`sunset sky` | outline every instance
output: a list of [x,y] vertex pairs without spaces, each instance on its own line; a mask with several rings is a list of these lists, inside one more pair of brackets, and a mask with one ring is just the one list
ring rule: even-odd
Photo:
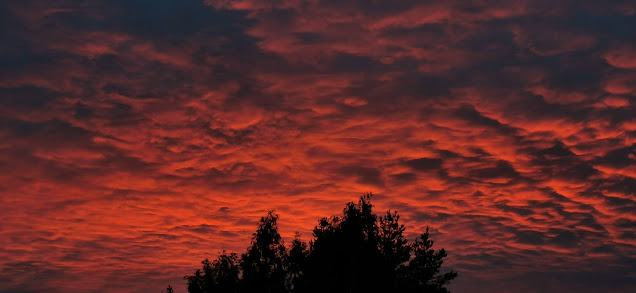
[[460,273],[449,289],[454,292],[636,292],[636,5],[633,1],[527,0],[502,1],[242,0],[30,0],[0,2],[0,293],[162,292],[169,283],[180,293],[185,292],[184,275],[193,273],[203,259],[213,258],[223,250],[244,253],[259,217],[274,208],[280,215],[280,231],[287,243],[297,230],[307,242],[319,218],[341,212],[347,202],[372,191],[376,211],[398,210],[410,240],[430,226],[436,248],[445,248],[450,256],[443,265]]

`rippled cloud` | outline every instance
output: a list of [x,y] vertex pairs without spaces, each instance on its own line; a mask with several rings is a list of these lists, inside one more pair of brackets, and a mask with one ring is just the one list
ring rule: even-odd
[[227,1],[74,1],[59,0],[0,3],[0,40],[0,217],[0,292],[157,292],[170,283],[179,291],[186,290],[181,276],[191,273],[201,260],[225,250],[243,252],[258,218],[271,208],[280,213],[281,232],[287,241],[298,230],[308,239],[318,218],[335,213],[364,192],[373,192],[377,211],[391,208],[401,213],[411,238],[430,225],[437,245],[449,251],[448,266],[460,272],[452,291],[579,292],[624,292],[634,289],[636,257],[636,91],[635,41],[636,7],[629,1],[511,1],[498,3],[450,1],[439,3],[427,1]]

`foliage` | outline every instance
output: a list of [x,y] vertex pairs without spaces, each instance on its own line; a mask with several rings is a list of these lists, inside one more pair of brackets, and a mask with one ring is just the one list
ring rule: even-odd
[[[313,231],[313,238],[308,244],[302,241],[298,232],[287,250],[278,231],[278,215],[271,211],[260,220],[256,231],[253,235],[250,247],[239,258],[237,254],[223,252],[214,262],[202,261],[203,268],[195,271],[194,275],[184,277],[188,283],[188,293],[232,293],[247,292],[251,293],[344,292],[429,292],[440,293],[449,292],[446,287],[458,274],[452,270],[441,274],[442,261],[447,255],[445,249],[435,250],[428,229],[410,244],[404,236],[405,227],[399,223],[399,213],[389,211],[383,216],[378,217],[372,211],[371,194],[365,194],[357,203],[349,202],[341,215],[320,219]],[[168,287],[168,292],[172,292],[172,288]]]
[[206,293],[210,292],[233,293],[238,291],[239,274],[240,270],[239,266],[238,257],[235,253],[228,254],[224,251],[217,259],[210,263],[208,259],[202,261],[203,267],[202,271],[198,269],[193,276],[186,276],[185,278],[188,282],[188,292],[193,293]]
[[273,211],[269,211],[267,216],[261,218],[257,230],[253,235],[252,244],[246,253],[241,256],[242,280],[242,287],[245,292],[253,292],[280,293],[285,292],[285,285],[286,273],[283,265],[286,254],[285,248],[278,230],[277,224],[278,216]]

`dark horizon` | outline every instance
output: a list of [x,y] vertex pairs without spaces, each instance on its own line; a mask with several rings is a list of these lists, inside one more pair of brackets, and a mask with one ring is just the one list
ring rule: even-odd
[[429,225],[432,238],[450,253],[445,265],[461,274],[449,287],[452,292],[636,292],[636,4],[632,1],[483,1],[159,0],[33,0],[0,2],[0,245],[0,293],[120,293],[163,292],[170,283],[178,293],[186,292],[182,277],[223,250],[244,252],[258,219],[271,208],[279,213],[282,239],[289,244],[297,230],[308,240],[317,219],[340,212],[343,204],[372,191],[377,211],[398,210],[410,241]]

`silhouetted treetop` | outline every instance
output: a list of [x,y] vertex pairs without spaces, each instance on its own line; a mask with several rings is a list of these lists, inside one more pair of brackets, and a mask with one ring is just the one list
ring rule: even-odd
[[207,259],[202,262],[203,266],[202,270],[197,270],[193,276],[186,276],[185,278],[188,282],[188,292],[193,293],[224,292],[238,292],[239,275],[241,270],[238,260],[238,256],[234,253],[228,254],[224,251],[217,259],[212,262]]
[[284,267],[284,260],[286,256],[286,250],[279,233],[277,224],[278,216],[271,209],[266,216],[261,218],[256,232],[253,235],[252,242],[246,253],[241,256],[242,280],[242,288],[248,292],[265,292],[269,293],[282,292],[286,292],[285,287],[286,271]]
[[[269,211],[266,216],[261,218],[247,251],[240,256],[224,252],[214,261],[203,260],[203,269],[196,270],[194,275],[185,277],[188,283],[188,293],[237,293],[241,292],[286,293],[340,292],[344,293],[367,292],[426,292],[439,293],[448,292],[446,287],[458,274],[453,271],[442,272],[443,259],[447,256],[445,249],[434,250],[428,229],[410,244],[404,236],[405,227],[399,223],[400,215],[396,212],[387,211],[385,215],[379,217],[372,212],[371,194],[365,194],[356,202],[347,203],[342,214],[320,219],[313,230],[313,238],[308,244],[302,241],[298,232],[287,249],[278,230],[278,215],[273,211]],[[167,291],[171,292],[172,288],[168,287]]]

